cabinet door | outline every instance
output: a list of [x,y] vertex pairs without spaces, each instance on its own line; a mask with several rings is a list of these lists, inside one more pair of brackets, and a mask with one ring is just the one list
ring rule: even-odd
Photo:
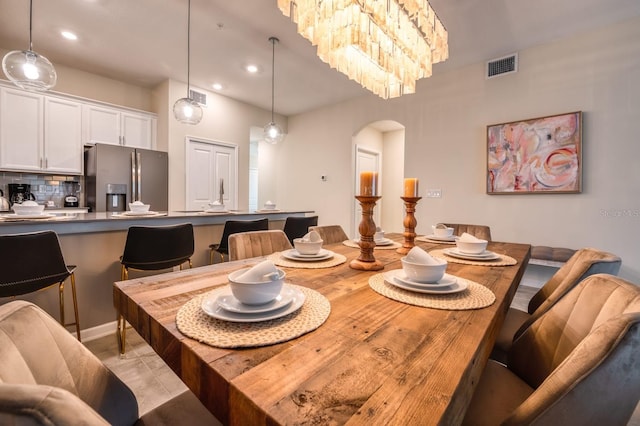
[[122,127],[123,144],[130,147],[152,149],[152,123],[153,119],[151,117],[129,113],[122,113],[121,123]]
[[48,171],[60,172],[70,174],[82,174],[82,149],[81,130],[82,104],[75,102],[56,98],[45,97],[44,159],[43,168]]
[[121,134],[120,127],[121,113],[117,110],[99,106],[85,104],[83,111],[84,129],[84,142],[92,144],[97,143],[101,143],[121,145]]
[[0,91],[0,168],[11,170],[40,170],[43,155],[41,150],[43,138],[43,96],[35,93],[3,88]]

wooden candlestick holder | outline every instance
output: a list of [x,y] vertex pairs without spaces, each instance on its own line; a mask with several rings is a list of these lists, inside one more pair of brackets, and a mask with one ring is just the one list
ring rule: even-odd
[[375,259],[373,252],[376,245],[373,238],[376,231],[376,226],[373,220],[373,209],[376,203],[381,197],[377,196],[360,196],[354,197],[359,201],[362,208],[362,219],[359,225],[359,232],[361,236],[359,241],[360,251],[360,256],[350,262],[350,267],[354,269],[371,271],[380,270],[384,268],[383,264]]
[[400,197],[404,201],[406,214],[403,223],[405,230],[403,234],[404,238],[403,246],[397,249],[396,252],[402,254],[407,254],[415,245],[414,241],[416,236],[415,229],[417,222],[415,218],[415,209],[418,202],[422,197]]

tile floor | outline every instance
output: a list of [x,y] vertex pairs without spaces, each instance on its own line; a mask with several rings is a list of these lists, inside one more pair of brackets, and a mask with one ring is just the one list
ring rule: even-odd
[[[181,381],[141,337],[130,327],[127,331],[127,349],[125,355],[121,357],[118,351],[115,334],[84,343],[99,358],[122,380],[129,386],[136,396],[141,415],[187,389]],[[537,291],[535,287],[520,286],[515,296],[511,306],[526,311],[529,300]],[[639,404],[627,426],[640,426],[640,404]]]

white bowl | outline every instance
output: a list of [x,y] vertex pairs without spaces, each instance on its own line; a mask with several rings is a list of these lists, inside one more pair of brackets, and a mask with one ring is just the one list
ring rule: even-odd
[[459,252],[469,254],[478,254],[483,253],[486,249],[488,242],[489,241],[480,239],[477,241],[463,241],[457,237],[456,241],[456,245]]
[[402,257],[401,261],[405,275],[411,280],[422,283],[434,283],[443,278],[448,263],[445,260],[435,259],[438,263],[432,264],[420,264],[411,262],[406,260],[406,257]]
[[275,210],[276,206],[275,204],[264,204],[264,207],[262,207],[266,210]]
[[433,235],[434,235],[438,237],[444,238],[453,236],[454,228],[449,227],[443,228],[439,228],[434,226],[432,227]]
[[277,269],[278,275],[277,279],[251,282],[244,281],[240,282],[235,279],[251,268],[244,268],[228,275],[228,278],[233,296],[242,303],[249,305],[258,305],[267,303],[275,299],[281,292],[286,273],[282,269]]
[[21,204],[13,204],[12,208],[16,215],[41,215],[45,207],[44,205],[39,205],[33,201],[26,201]]
[[208,210],[217,211],[223,210],[225,209],[225,205],[217,201],[213,202],[208,203]]
[[149,211],[150,207],[150,205],[137,202],[132,202],[134,203],[129,203],[129,205],[130,211],[140,213]]
[[296,238],[293,240],[295,249],[301,254],[306,254],[311,255],[318,254],[322,248],[323,240],[315,241],[306,241],[301,238]]

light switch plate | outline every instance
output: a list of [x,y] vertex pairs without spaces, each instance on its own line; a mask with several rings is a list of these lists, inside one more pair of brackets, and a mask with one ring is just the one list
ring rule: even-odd
[[426,194],[427,198],[441,198],[442,196],[442,190],[440,189],[428,189]]

